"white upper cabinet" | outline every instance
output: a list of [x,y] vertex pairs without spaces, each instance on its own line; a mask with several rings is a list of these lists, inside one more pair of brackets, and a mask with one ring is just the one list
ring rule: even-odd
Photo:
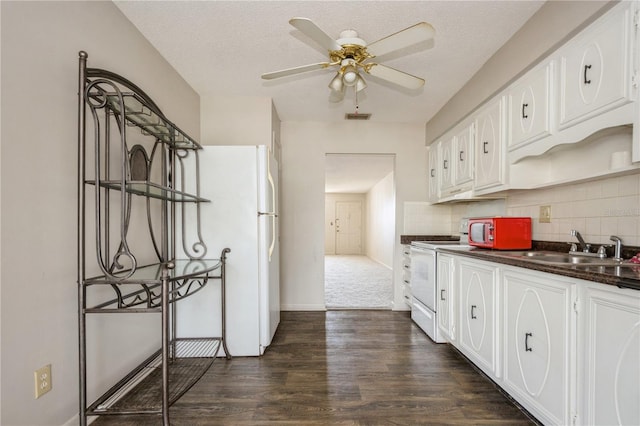
[[[602,15],[495,95],[462,120],[465,124],[452,127],[442,139],[439,163],[440,191],[437,200],[441,202],[477,198],[508,189],[535,188],[637,170],[640,164],[628,164],[612,167],[610,159],[614,152],[631,151],[632,162],[640,163],[640,101],[639,97],[640,73],[640,1],[622,1],[616,3]],[[598,155],[583,147],[592,142],[597,145]],[[625,140],[619,137],[612,142],[611,135],[625,131]],[[577,163],[585,164],[577,173],[571,167]],[[475,151],[473,165],[465,159],[471,158],[471,150]],[[628,138],[629,126],[633,126],[632,138]],[[470,150],[466,147],[470,140]]]
[[498,185],[505,183],[505,169],[504,152],[505,148],[504,127],[504,97],[498,97],[492,101],[477,114],[476,119],[476,132],[475,181],[474,188],[477,190]]
[[459,185],[471,181],[473,177],[472,171],[473,157],[473,145],[474,127],[472,122],[470,125],[466,125],[457,133],[455,141],[455,156],[453,159],[455,166],[455,185]]
[[439,183],[439,187],[441,194],[446,192],[454,185],[454,174],[451,160],[454,147],[454,143],[455,139],[452,136],[438,143]]
[[[471,189],[473,176],[473,159],[474,123],[471,121],[458,126],[453,129],[444,136],[438,143],[438,154],[434,173],[438,178],[438,194],[435,198],[439,201],[446,200],[447,198]],[[432,158],[429,157],[429,170],[431,174],[431,164]],[[430,201],[433,193],[430,186],[429,191]]]
[[428,147],[428,202],[437,202],[439,197],[439,189],[438,148],[438,144],[433,144]]
[[551,124],[551,96],[553,68],[554,63],[549,61],[537,67],[523,76],[508,92],[509,114],[509,132],[508,142],[509,150],[528,144],[550,134]]
[[559,128],[566,128],[605,112],[630,101],[631,69],[630,65],[631,55],[631,2],[623,2],[628,4],[607,15],[579,34],[560,50],[560,107]]

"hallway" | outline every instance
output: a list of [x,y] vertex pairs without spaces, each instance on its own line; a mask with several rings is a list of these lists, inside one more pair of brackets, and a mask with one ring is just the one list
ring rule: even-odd
[[327,309],[392,309],[393,295],[392,270],[366,256],[358,255],[325,255],[325,304]]

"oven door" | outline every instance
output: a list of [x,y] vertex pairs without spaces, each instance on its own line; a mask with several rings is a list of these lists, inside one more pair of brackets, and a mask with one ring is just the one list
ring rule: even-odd
[[435,250],[413,247],[411,247],[411,283],[412,295],[428,308],[435,312],[436,284],[436,254]]

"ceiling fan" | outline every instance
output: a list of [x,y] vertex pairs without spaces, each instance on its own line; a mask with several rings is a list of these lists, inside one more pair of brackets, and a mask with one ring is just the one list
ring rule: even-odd
[[372,59],[424,41],[430,40],[434,37],[435,31],[431,25],[425,22],[421,22],[412,26],[369,44],[359,37],[355,30],[345,30],[340,33],[340,37],[336,41],[328,35],[308,18],[291,18],[288,23],[328,50],[329,61],[306,65],[262,74],[263,79],[269,80],[310,71],[337,66],[338,70],[336,75],[328,85],[332,92],[331,100],[337,102],[343,99],[347,87],[354,87],[356,93],[364,89],[366,84],[359,72],[361,70],[371,75],[409,89],[418,89],[424,85],[423,79],[372,61]]

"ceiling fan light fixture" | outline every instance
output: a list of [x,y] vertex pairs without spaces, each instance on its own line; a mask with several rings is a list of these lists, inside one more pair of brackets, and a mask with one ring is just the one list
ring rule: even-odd
[[342,78],[342,75],[339,71],[334,78],[331,81],[328,86],[328,87],[334,91],[339,92],[343,91],[344,90],[344,86]]
[[355,85],[355,88],[356,92],[359,92],[367,87],[367,85],[364,79],[358,75],[357,78]]
[[344,68],[342,79],[345,85],[348,86],[355,86],[359,78],[359,76],[355,67],[350,65],[349,65]]

